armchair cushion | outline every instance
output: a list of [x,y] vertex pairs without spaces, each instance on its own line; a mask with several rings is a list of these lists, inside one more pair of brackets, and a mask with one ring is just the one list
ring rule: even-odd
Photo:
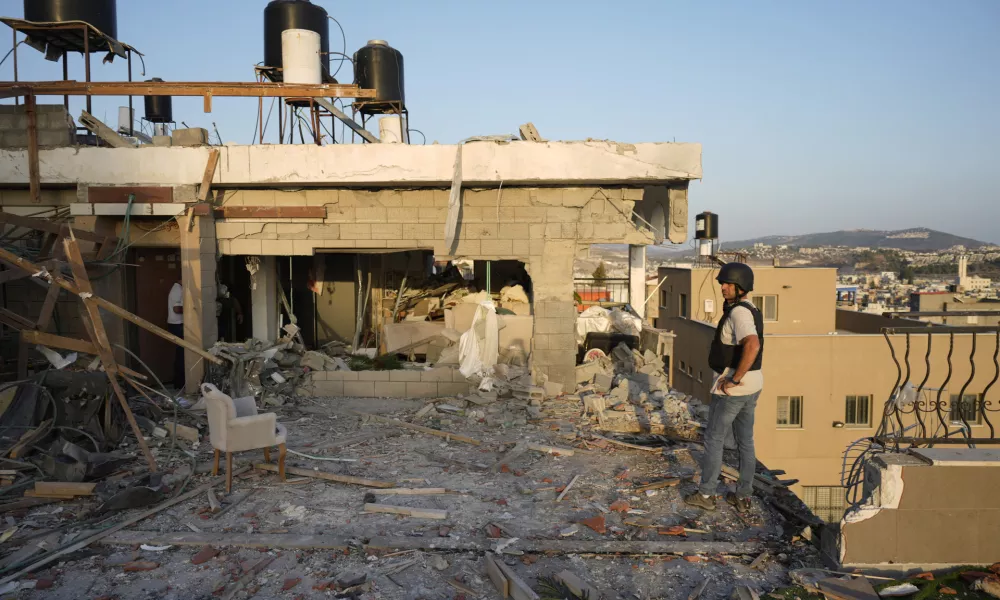
[[215,449],[227,452],[236,452],[274,446],[285,442],[287,435],[285,427],[277,423],[275,413],[258,414],[256,403],[253,397],[233,399],[220,391],[212,384],[204,383],[202,387],[202,394],[206,401],[210,432],[210,440]]
[[276,413],[266,413],[258,415],[238,418],[229,421],[227,435],[227,452],[235,452],[273,446],[279,444],[276,440]]

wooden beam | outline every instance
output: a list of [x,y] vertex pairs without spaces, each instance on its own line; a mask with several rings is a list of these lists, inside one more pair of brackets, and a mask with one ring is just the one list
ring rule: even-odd
[[[222,364],[223,360],[207,352],[201,348],[160,328],[152,323],[125,310],[113,303],[97,296],[91,296],[90,301],[99,307],[160,337],[194,352],[213,363]],[[0,247],[0,259],[20,269],[33,273],[39,272],[41,267]],[[57,274],[49,273],[47,280],[75,295],[79,296],[82,291],[75,283]]]
[[34,489],[37,494],[49,496],[57,495],[66,496],[87,496],[94,495],[94,490],[96,483],[53,482],[52,482],[36,482]]
[[89,318],[90,326],[89,330],[114,392],[124,412],[139,446],[148,463],[151,472],[157,472],[157,463],[146,442],[143,434],[130,408],[118,381],[118,367],[97,305],[93,300],[93,290],[76,239],[64,239],[64,248],[78,287],[82,293],[92,294],[88,297],[81,297],[86,314],[82,315],[85,324]]
[[[73,553],[138,522],[180,503],[205,493],[205,491],[225,481],[225,477],[218,477],[193,490],[164,502],[131,518],[125,519],[110,527],[85,538],[80,541],[48,554],[41,559],[5,577],[0,581],[0,585],[20,578],[24,575],[47,565],[66,555]],[[245,467],[233,474],[238,476],[249,469]]]
[[[285,470],[287,474],[309,477],[342,483],[378,488],[393,488],[396,483],[340,475],[307,469],[292,467],[286,467]],[[273,472],[278,472],[278,466],[268,463],[255,463],[253,468]]]
[[[510,548],[528,553],[585,554],[738,554],[756,554],[764,548],[763,544],[756,542],[653,541],[585,540],[560,539],[556,540],[537,540],[520,539]],[[426,550],[449,551],[473,551],[482,552],[491,550],[497,540],[482,538],[451,538],[393,537],[378,536],[370,538],[367,548],[373,550]]]
[[[214,178],[221,153],[219,149],[212,149],[209,155],[200,189],[198,198],[200,202],[206,202],[210,191],[212,182]],[[206,112],[210,112],[208,109]]]
[[276,549],[328,550],[344,552],[350,548],[350,544],[345,538],[334,536],[306,534],[281,534],[222,532],[168,532],[146,531],[123,531],[102,539],[99,543],[113,545],[125,545],[142,544],[184,546],[188,547],[219,546],[249,548]]
[[38,321],[35,328],[39,331],[43,333],[47,331],[56,307],[57,300],[62,290],[59,286],[50,284],[40,312]]
[[[87,201],[92,204],[115,203],[127,203],[130,195],[134,197],[134,203],[147,203],[156,204],[173,202],[173,187],[169,186],[88,186],[87,191]],[[78,231],[76,237],[80,237]]]
[[375,503],[365,503],[364,508],[364,512],[369,513],[386,513],[421,518],[436,519],[440,520],[447,519],[448,515],[447,510],[397,506]]
[[[22,332],[22,338],[29,344],[46,346],[47,347],[67,350],[75,352],[97,356],[98,352],[97,347],[92,343],[88,341],[80,339],[65,337],[33,330],[26,330]],[[56,289],[60,288],[52,286]]]
[[79,122],[97,137],[113,148],[135,148],[135,146],[91,114],[84,110],[81,114]]
[[215,209],[216,217],[222,218],[326,218],[326,208],[321,206],[288,206],[278,207],[256,206],[228,206]]
[[[27,217],[5,212],[0,212],[0,224],[5,224],[57,234],[65,233],[66,224],[52,220],[34,217]],[[88,242],[99,243],[104,241],[108,236],[91,232],[74,230],[74,234],[77,239]],[[112,238],[113,241],[117,241],[117,238]]]
[[25,106],[28,123],[28,163],[30,196],[33,203],[39,203],[41,186],[40,176],[38,131],[36,97],[32,94],[28,94],[25,100]]
[[11,328],[19,330],[28,329],[34,329],[35,324],[29,320],[5,308],[0,308],[0,321]]
[[301,84],[260,82],[256,83],[236,82],[117,82],[43,81],[0,84],[0,98],[30,95],[117,96],[202,96],[209,95],[219,97],[286,97],[309,98],[376,98],[376,90],[362,88],[349,84]]
[[204,112],[207,113],[212,113],[212,100],[213,94],[210,92],[205,92],[203,96]]

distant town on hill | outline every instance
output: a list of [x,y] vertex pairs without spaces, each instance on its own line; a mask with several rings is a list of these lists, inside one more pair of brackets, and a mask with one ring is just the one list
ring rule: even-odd
[[812,248],[828,246],[857,247],[876,249],[893,249],[925,252],[946,250],[959,245],[971,250],[991,245],[977,240],[926,228],[914,228],[891,231],[860,229],[798,235],[778,236],[768,236],[751,239],[722,243],[728,249],[752,248],[758,243],[773,246],[784,245],[792,247],[805,247]]

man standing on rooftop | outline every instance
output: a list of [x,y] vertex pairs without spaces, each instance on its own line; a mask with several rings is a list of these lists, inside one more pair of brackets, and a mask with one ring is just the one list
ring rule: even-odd
[[735,493],[728,493],[725,500],[742,512],[749,511],[756,464],[753,436],[755,407],[763,386],[762,362],[763,354],[763,316],[754,304],[746,298],[753,289],[754,273],[748,265],[740,263],[728,263],[721,267],[718,277],[725,303],[710,350],[709,363],[715,373],[708,425],[705,434],[705,453],[703,457],[701,483],[697,491],[685,497],[685,503],[710,511],[716,508],[716,493],[721,470],[723,449],[726,433],[732,428],[739,453],[739,479]]

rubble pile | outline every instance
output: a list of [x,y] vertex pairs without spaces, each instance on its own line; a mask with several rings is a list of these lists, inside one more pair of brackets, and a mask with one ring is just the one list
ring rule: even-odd
[[578,386],[576,392],[587,414],[593,415],[599,429],[610,432],[667,434],[692,437],[703,420],[707,419],[708,407],[695,398],[670,389],[668,376],[664,371],[664,362],[651,351],[640,352],[621,342],[608,357],[600,353],[591,353],[587,360],[576,368]]

